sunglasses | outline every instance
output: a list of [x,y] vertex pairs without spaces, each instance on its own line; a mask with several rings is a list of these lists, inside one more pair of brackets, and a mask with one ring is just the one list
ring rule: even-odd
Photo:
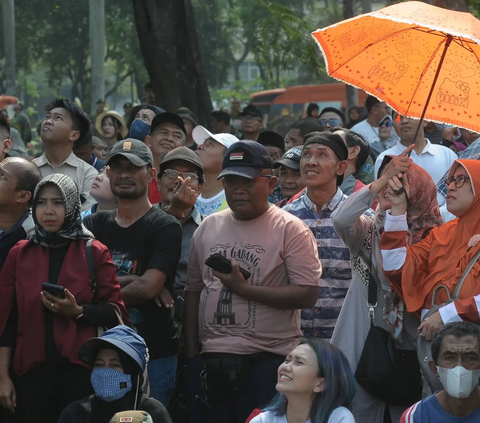
[[321,124],[321,125],[325,127],[327,123],[328,122],[331,127],[342,126],[342,124],[340,120],[338,119],[332,118],[330,119],[321,119],[319,120]]
[[379,123],[379,127],[381,127],[386,126],[387,128],[392,126],[393,124],[393,122],[389,119],[385,119],[385,120]]

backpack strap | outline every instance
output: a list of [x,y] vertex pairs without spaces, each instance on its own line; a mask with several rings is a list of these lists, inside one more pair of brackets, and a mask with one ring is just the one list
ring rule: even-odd
[[90,278],[90,286],[93,296],[93,302],[95,305],[97,298],[97,285],[95,273],[94,258],[93,259],[92,244],[93,240],[89,239],[86,244],[86,256],[87,262]]
[[480,255],[480,249],[473,258],[472,258],[467,267],[463,273],[454,291],[452,299],[459,299],[460,292],[463,284],[466,278],[477,261],[479,259]]

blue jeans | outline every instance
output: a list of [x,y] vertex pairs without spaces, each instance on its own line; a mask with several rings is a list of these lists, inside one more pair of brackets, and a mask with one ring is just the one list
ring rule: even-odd
[[147,369],[148,369],[148,374],[150,389],[150,396],[161,402],[167,409],[175,387],[175,378],[177,367],[177,353],[169,357],[152,360],[149,361]]

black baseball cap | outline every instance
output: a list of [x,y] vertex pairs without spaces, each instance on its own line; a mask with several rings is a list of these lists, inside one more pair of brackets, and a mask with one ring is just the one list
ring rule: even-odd
[[222,164],[222,171],[218,176],[217,180],[229,175],[243,177],[249,179],[253,179],[259,176],[263,169],[273,169],[273,161],[265,147],[257,142],[247,140],[243,140],[233,144],[232,146],[228,148],[224,156]]
[[274,163],[273,168],[285,167],[286,168],[296,172],[300,172],[300,164],[302,153],[302,149],[298,147],[293,147],[286,152],[278,162]]
[[153,157],[151,152],[148,146],[144,142],[131,138],[124,140],[119,142],[115,144],[110,152],[108,159],[106,164],[108,165],[114,157],[120,155],[126,158],[134,165],[139,167],[147,165],[153,166]]
[[152,122],[150,132],[150,136],[160,124],[165,123],[171,123],[177,126],[181,129],[184,134],[186,134],[186,131],[183,120],[179,115],[171,112],[165,112],[156,115]]
[[240,116],[248,115],[252,115],[258,117],[263,121],[263,114],[259,108],[252,104],[250,104],[246,106],[240,114]]
[[[340,135],[336,133],[332,133],[328,131],[322,132],[313,132],[306,135],[304,139],[304,144],[303,148],[305,149],[306,146],[315,143],[324,145],[332,149],[335,154],[339,160],[344,161],[348,160],[348,149],[343,139]],[[343,175],[337,175],[337,186],[341,185],[345,176]]]
[[160,173],[163,173],[168,163],[177,160],[183,160],[188,162],[196,166],[199,170],[199,171],[203,172],[203,167],[198,155],[193,151],[190,148],[183,146],[176,148],[165,155],[160,166]]
[[271,146],[279,148],[282,152],[283,153],[285,153],[285,145],[284,138],[279,134],[273,131],[265,131],[259,134],[258,141],[259,143],[265,146]]

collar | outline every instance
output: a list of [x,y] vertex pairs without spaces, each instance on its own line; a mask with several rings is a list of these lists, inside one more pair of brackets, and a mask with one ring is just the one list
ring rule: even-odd
[[[337,187],[337,190],[334,196],[322,207],[322,211],[326,210],[327,208],[332,211],[336,208],[343,198],[343,193],[339,187]],[[315,204],[308,196],[308,189],[306,189],[303,195],[303,199],[304,203],[308,209],[318,212]]]
[[92,153],[92,155],[91,162],[89,164],[93,167],[95,167],[95,165],[97,162],[98,158]]
[[[0,239],[7,235],[8,235],[15,232],[19,227],[21,227],[30,215],[30,210],[29,208],[22,216],[8,232],[6,232],[1,229],[0,230]],[[26,229],[25,227],[25,232],[28,232],[30,228],[28,226],[30,225],[27,225]],[[30,223],[34,223],[32,218]]]
[[[434,150],[433,144],[431,143],[429,139],[425,138],[426,144],[424,148],[420,154],[421,155],[425,153],[432,154],[430,155],[435,155],[436,152]],[[408,147],[405,147],[401,142],[401,140],[399,140],[396,146],[396,148],[397,148],[403,152],[403,150]]]
[[[67,164],[73,167],[77,167],[77,160],[79,160],[72,151],[68,157],[66,158],[64,162],[60,164],[57,168],[63,165],[63,164]],[[49,164],[52,168],[56,168],[49,161],[46,155],[46,153],[43,153],[38,159],[37,166],[43,166],[47,164]]]

